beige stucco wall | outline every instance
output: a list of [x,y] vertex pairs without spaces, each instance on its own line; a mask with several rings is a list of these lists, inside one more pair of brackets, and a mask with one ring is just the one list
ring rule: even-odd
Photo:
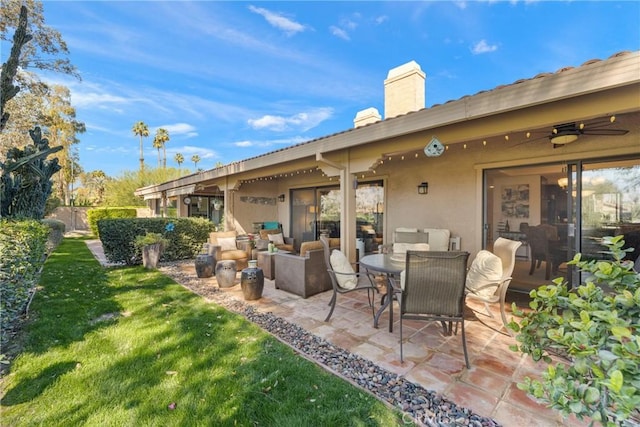
[[47,218],[61,221],[65,223],[65,231],[67,232],[75,230],[88,231],[89,229],[87,218],[87,211],[92,207],[57,207],[51,214],[47,216]]

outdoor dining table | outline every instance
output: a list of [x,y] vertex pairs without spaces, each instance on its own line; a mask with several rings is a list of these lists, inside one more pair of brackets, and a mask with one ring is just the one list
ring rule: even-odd
[[378,328],[379,318],[386,308],[389,307],[390,311],[389,331],[392,332],[393,316],[393,292],[399,290],[394,284],[394,280],[399,280],[401,274],[406,268],[405,254],[397,254],[390,253],[386,254],[372,254],[364,256],[359,260],[359,264],[369,272],[376,272],[386,275],[387,281],[387,293],[384,302],[374,316],[374,328]]

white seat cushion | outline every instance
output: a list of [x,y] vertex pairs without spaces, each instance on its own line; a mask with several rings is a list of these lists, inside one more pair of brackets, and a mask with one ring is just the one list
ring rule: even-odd
[[[471,292],[475,294],[486,298],[492,296],[495,292],[502,278],[503,271],[502,268],[502,262],[500,258],[489,251],[481,250],[474,259],[466,277],[466,288]],[[494,284],[497,286],[486,286]]]
[[430,245],[426,243],[393,243],[393,254],[406,254],[407,250],[420,251],[430,251]]
[[222,251],[226,251],[235,250],[237,249],[236,241],[236,237],[232,237],[224,238],[221,237],[217,238],[218,245],[220,246]]
[[284,243],[284,238],[282,233],[279,233],[275,234],[269,234],[268,237],[269,241],[273,243],[275,245],[283,245]]
[[[330,263],[332,268],[335,273],[337,281],[340,287],[347,289],[354,289],[357,285],[357,277],[353,268],[344,254],[339,250],[333,250],[330,256]],[[345,274],[338,274],[340,273],[347,273]]]
[[424,228],[423,232],[428,234],[428,242],[432,251],[448,251],[449,247],[450,230],[446,229]]

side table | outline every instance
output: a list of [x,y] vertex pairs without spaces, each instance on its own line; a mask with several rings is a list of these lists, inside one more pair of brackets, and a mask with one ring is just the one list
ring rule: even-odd
[[219,287],[224,288],[233,286],[235,281],[237,269],[236,262],[235,260],[221,260],[216,263],[215,272],[216,279],[218,283]]
[[263,270],[260,268],[255,266],[256,261],[249,261],[249,267],[242,270],[241,275],[241,288],[245,300],[255,300],[261,298],[264,286],[264,279]]
[[264,274],[264,277],[270,280],[275,280],[275,255],[278,253],[289,253],[289,251],[279,251],[275,252],[263,251],[259,251],[257,255],[258,267],[262,269]]

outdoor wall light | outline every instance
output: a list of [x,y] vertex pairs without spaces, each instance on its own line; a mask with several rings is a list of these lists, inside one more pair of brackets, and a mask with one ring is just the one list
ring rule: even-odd
[[285,194],[282,194],[278,196],[278,201],[280,202],[284,202],[285,200]]
[[418,194],[428,194],[428,182],[423,182],[417,186],[418,190]]

